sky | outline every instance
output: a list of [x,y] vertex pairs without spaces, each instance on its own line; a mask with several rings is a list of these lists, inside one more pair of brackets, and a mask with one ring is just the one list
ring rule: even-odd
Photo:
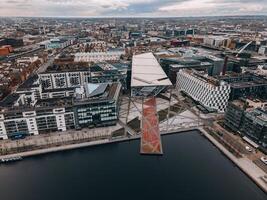
[[125,16],[138,17],[166,17],[170,16],[175,17],[206,16],[244,15],[267,15],[267,0],[0,0],[0,16],[21,16],[54,17],[52,16],[61,17],[88,17],[92,16],[97,17],[103,17],[116,16],[121,17]]

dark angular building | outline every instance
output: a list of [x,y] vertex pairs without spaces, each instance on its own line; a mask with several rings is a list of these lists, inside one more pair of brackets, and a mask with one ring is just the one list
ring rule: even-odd
[[225,118],[224,122],[225,126],[229,128],[233,131],[238,133],[242,136],[246,136],[253,140],[255,142],[262,146],[266,151],[267,149],[267,112],[265,108],[261,108],[261,107],[256,108],[250,107],[248,102],[246,100],[242,99],[243,100],[236,100],[228,104],[227,110],[225,114]]
[[258,98],[266,100],[267,98],[267,79],[264,77],[258,75],[247,73],[245,74],[233,74],[222,76],[217,79],[222,80],[230,84],[231,86],[230,100],[236,100],[240,98],[247,98],[251,97],[254,98]]
[[0,46],[7,45],[11,45],[13,47],[20,47],[24,45],[23,40],[21,39],[7,38],[3,38],[1,39],[0,37]]
[[244,117],[244,113],[247,105],[245,101],[237,100],[238,101],[229,102],[228,107],[227,105],[227,110],[225,114],[224,123],[227,127],[236,132],[238,132],[239,131],[242,124],[242,121]]
[[241,133],[242,133],[249,137],[254,141],[258,143],[264,147],[267,148],[267,111],[262,109],[257,108],[257,109],[254,110],[250,112],[247,112],[245,113],[241,128]]

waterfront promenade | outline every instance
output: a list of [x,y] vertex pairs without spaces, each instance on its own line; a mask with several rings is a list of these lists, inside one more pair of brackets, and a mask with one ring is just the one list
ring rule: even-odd
[[[120,142],[133,140],[140,139],[141,136],[139,135],[134,135],[136,136],[132,136],[126,137],[126,136],[114,138],[108,137],[110,138],[103,138],[103,139],[86,142],[74,144],[70,144],[66,145],[52,147],[48,148],[40,149],[29,151],[22,152],[6,155],[2,155],[1,154],[0,159],[4,158],[17,157],[15,156],[27,157],[34,156],[42,154],[57,152],[68,150],[76,149],[79,148],[83,148],[91,146],[99,145],[104,144],[115,143]],[[190,128],[186,128],[180,129],[180,133],[189,131],[196,130],[196,127],[192,127]],[[178,131],[173,131],[171,132],[164,132],[160,134],[163,135],[178,133],[176,132]]]
[[267,193],[267,183],[262,180],[262,177],[267,175],[267,174],[254,163],[252,161],[245,157],[239,158],[236,157],[231,153],[221,144],[215,139],[206,131],[202,128],[199,128],[199,131],[204,134],[205,137],[212,143],[227,157],[237,166],[254,181],[261,189]]

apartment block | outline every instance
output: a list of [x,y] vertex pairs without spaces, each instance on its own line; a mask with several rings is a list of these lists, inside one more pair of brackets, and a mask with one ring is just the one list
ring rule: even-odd
[[184,70],[180,70],[177,74],[177,84],[176,82],[177,89],[182,91],[198,102],[205,107],[210,110],[213,110],[219,112],[224,112],[226,108],[228,102],[230,91],[230,85],[223,81],[219,81],[200,72],[194,70],[190,70],[182,69]]

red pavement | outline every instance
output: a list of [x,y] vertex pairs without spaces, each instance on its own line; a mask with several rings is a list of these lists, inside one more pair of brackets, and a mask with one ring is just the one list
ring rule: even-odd
[[144,102],[143,110],[142,125],[141,148],[140,154],[162,154],[162,149],[161,138],[159,132],[159,125],[156,108],[156,100],[154,97]]

